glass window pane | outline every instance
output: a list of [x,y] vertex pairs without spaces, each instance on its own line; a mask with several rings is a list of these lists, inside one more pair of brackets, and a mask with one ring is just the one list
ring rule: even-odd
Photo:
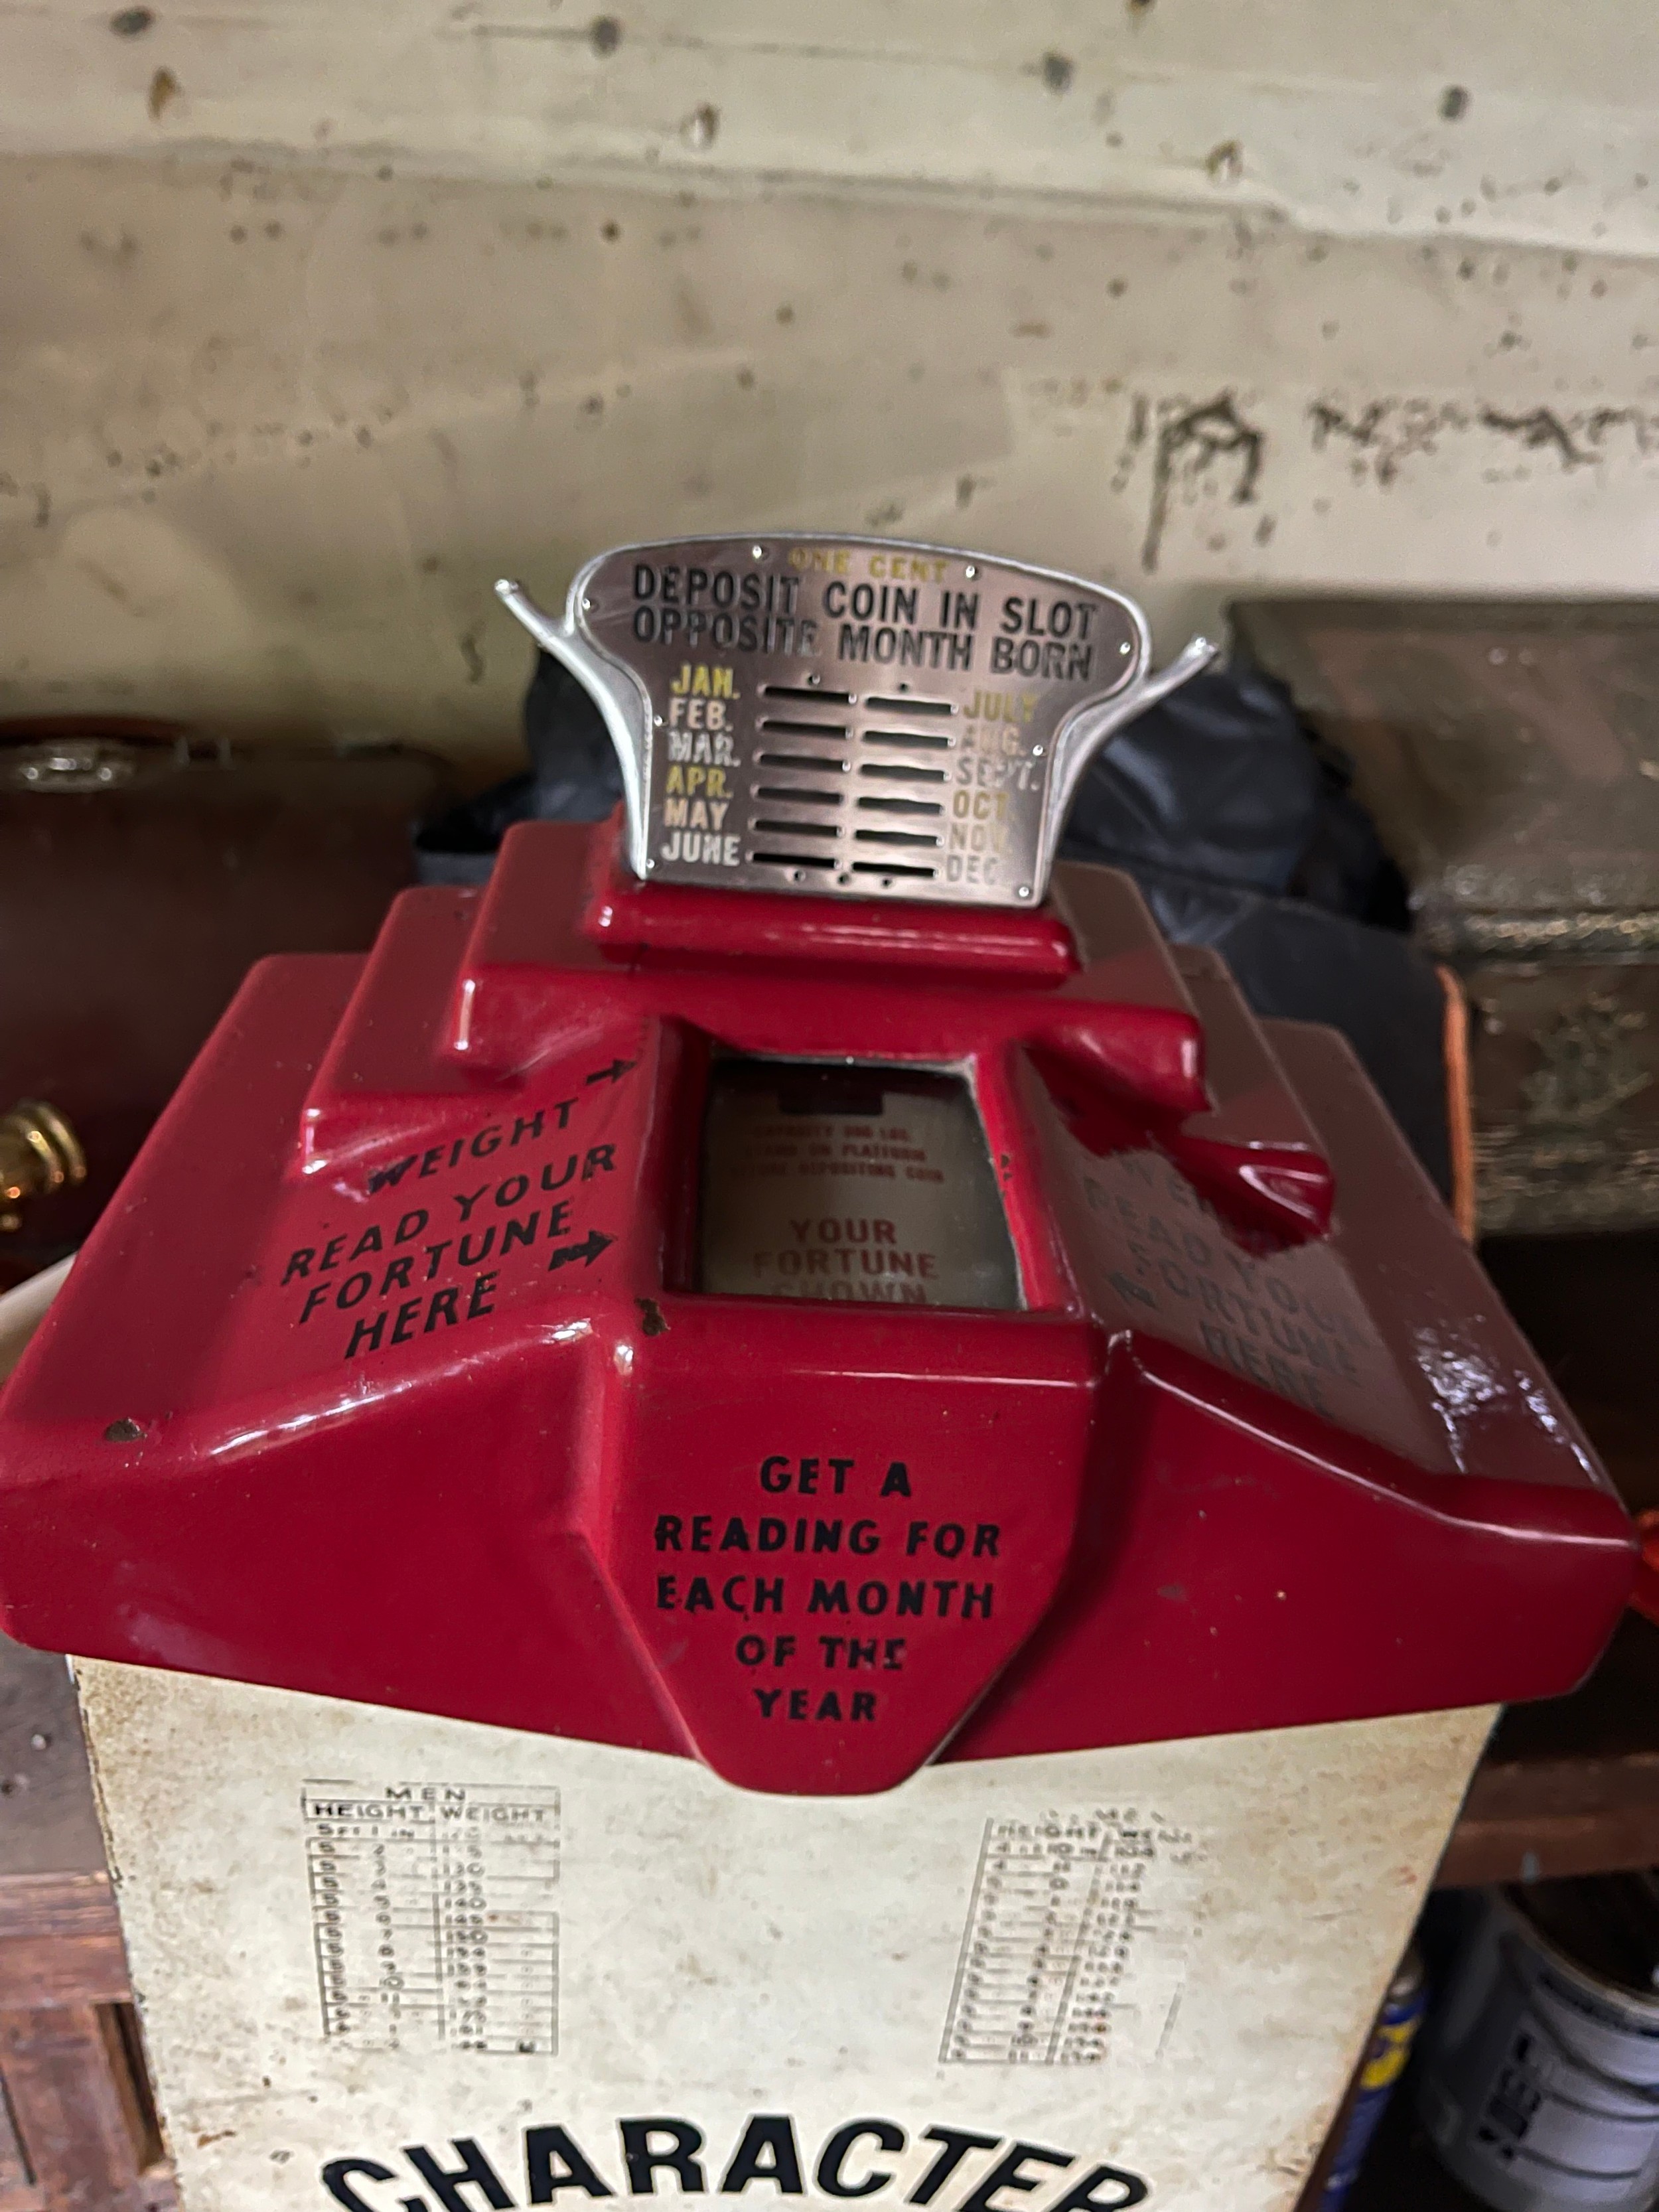
[[981,1123],[968,1084],[958,1076],[868,1064],[803,1063],[733,1059],[715,1062],[711,1076],[704,1133],[700,1232],[701,1287],[704,1291],[823,1301],[1013,1310],[1022,1305],[1015,1256]]

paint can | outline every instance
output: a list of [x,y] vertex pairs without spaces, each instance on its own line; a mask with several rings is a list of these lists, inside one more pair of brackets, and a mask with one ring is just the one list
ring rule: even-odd
[[1346,2201],[1383,2114],[1407,2063],[1426,2008],[1427,1991],[1421,1959],[1414,1944],[1408,1950],[1389,1989],[1358,2072],[1358,2087],[1316,2212],[1335,2212]]
[[1472,1921],[1430,2031],[1418,2086],[1418,2112],[1443,2162],[1467,2187],[1498,2212],[1558,2212],[1558,2208],[1595,2208],[1595,2212],[1645,2212],[1659,2190],[1659,1875],[1645,1871],[1485,1892],[1471,1901]]

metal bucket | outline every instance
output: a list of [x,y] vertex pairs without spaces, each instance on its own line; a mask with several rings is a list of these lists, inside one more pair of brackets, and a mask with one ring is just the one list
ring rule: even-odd
[[1659,1879],[1647,1873],[1541,1884],[1527,1890],[1490,1891],[1472,1902],[1473,1920],[1429,2037],[1418,2088],[1419,2112],[1445,2165],[1477,2196],[1500,2212],[1558,2212],[1558,2208],[1596,2208],[1598,2212],[1646,2212],[1659,2186]]

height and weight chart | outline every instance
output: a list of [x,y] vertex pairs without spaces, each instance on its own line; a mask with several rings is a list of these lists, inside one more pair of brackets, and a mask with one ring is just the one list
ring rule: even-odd
[[307,1782],[301,1794],[317,1966],[325,2037],[370,2049],[552,2054],[557,2050],[558,1917],[554,1906],[561,1847],[558,1790],[523,1786]]
[[1178,2006],[1185,1972],[1184,1929],[1190,1927],[1190,1880],[1202,1854],[1190,1832],[1133,1808],[1050,1814],[1030,1820],[998,1818],[986,1826],[940,2054],[944,2063],[1054,2065],[1101,2062],[1123,2029],[1154,2043],[1168,2033]]
[[[1022,2144],[1072,2155],[1024,2203],[1042,2212],[1107,2165],[1130,2177],[1085,2201],[1123,2203],[1145,2180],[1147,2212],[1287,2212],[1405,1939],[1493,1716],[1486,1709],[1233,1737],[924,1767],[902,1788],[863,1797],[781,1797],[725,1786],[695,1761],[184,1674],[85,1660],[76,1665],[123,1875],[123,1917],[185,2200],[195,2212],[332,2212],[325,2168],[376,2207],[441,2200],[430,2174],[491,2173],[499,2200],[528,2206],[566,2173],[548,2131],[565,2128],[615,2201],[584,2206],[579,2185],[556,2191],[562,2212],[620,2212],[629,2190],[618,2119],[670,2112],[700,2133],[701,2198],[658,2174],[659,2212],[708,2205],[758,2118],[812,2175],[842,2128],[876,2119],[907,2139],[895,2156],[861,2136],[842,2168],[848,2185],[890,2173],[868,2203],[897,2209],[941,2151],[927,2130],[962,2126],[998,2139],[935,2196],[935,2212],[963,2202]],[[315,1997],[319,1951],[337,1994],[383,1965],[360,1932],[365,1877],[344,1851],[434,1856],[435,1798],[386,1784],[465,1782],[463,1804],[532,1817],[463,1825],[531,1835],[540,1911],[559,1910],[559,2052],[520,2059],[476,2050],[369,2050],[325,2035]],[[980,1935],[1006,1917],[976,1876],[1027,1861],[1022,1844],[1073,1898],[1085,1856],[1142,1873],[1105,2058],[1091,2064],[938,2063],[971,1905]],[[301,1874],[307,1834],[315,1847],[319,1944]],[[965,2058],[981,2033],[958,2002],[951,2033]],[[1028,1999],[997,2004],[1005,2051]],[[462,2182],[468,2212],[483,2212],[489,2188]],[[558,1879],[545,1841],[559,1821]],[[760,2212],[777,2191],[750,2186]]]

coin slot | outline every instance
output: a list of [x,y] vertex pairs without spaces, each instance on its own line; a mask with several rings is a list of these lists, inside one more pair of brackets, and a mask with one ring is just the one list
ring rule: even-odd
[[839,791],[822,791],[803,787],[781,787],[768,785],[757,787],[754,794],[757,799],[786,802],[795,805],[840,806],[842,795]]
[[811,771],[839,770],[842,763],[833,758],[821,756],[802,756],[763,752],[757,757],[758,764],[768,767]]
[[836,826],[811,823],[756,818],[750,826],[757,831],[775,835],[836,838],[840,833]]
[[[834,871],[837,865],[836,860],[817,854],[784,854],[755,851],[750,856],[752,864],[779,866],[786,869],[805,866]],[[794,834],[800,825],[790,824],[789,834]]]
[[764,732],[834,740],[845,738],[848,732],[845,725],[828,725],[813,721],[763,718],[758,726]]
[[764,684],[760,687],[763,696],[819,705],[852,705],[854,695],[826,689],[774,684]]
[[859,811],[908,816],[940,817],[944,811],[941,803],[885,797],[862,796],[856,801]]
[[957,711],[952,702],[921,698],[873,696],[866,700],[866,704],[869,711],[904,714],[951,715]]
[[860,829],[854,832],[855,841],[860,843],[901,847],[938,848],[940,842],[939,836],[912,832],[886,831]]
[[879,763],[866,762],[861,763],[859,773],[862,778],[897,782],[939,784],[947,781],[946,771],[941,769],[915,767],[908,764]]
[[932,867],[893,862],[867,862],[854,861],[851,869],[852,874],[877,876],[886,881],[897,878],[934,879],[938,872]]
[[956,741],[952,736],[929,731],[891,731],[866,728],[861,732],[863,743],[890,745],[912,750],[948,750],[953,748]]

